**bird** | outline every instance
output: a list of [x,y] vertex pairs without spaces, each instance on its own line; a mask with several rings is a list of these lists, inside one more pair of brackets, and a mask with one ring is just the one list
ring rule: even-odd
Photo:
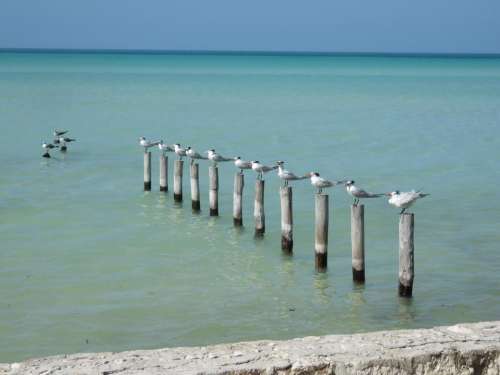
[[384,194],[379,194],[368,192],[354,185],[355,181],[351,180],[345,182],[346,190],[354,199],[353,204],[356,205],[359,203],[360,198],[375,198],[384,196]]
[[251,163],[251,167],[253,171],[257,172],[257,179],[262,179],[264,173],[266,173],[270,171],[278,168],[278,165],[271,166],[267,166],[262,164],[258,161],[252,161]]
[[400,214],[403,214],[407,208],[408,208],[418,199],[423,198],[431,194],[421,193],[423,192],[413,190],[408,192],[401,192],[397,190],[395,191],[384,194],[387,196],[389,196],[388,203],[394,206],[402,209]]
[[42,145],[42,147],[45,151],[45,153],[41,156],[47,158],[51,158],[50,153],[49,155],[49,150],[59,147],[49,143],[43,142]]
[[234,158],[234,165],[238,168],[240,169],[240,174],[243,174],[243,170],[246,169],[252,169],[252,162],[242,160],[240,156],[238,156]]
[[346,181],[333,181],[327,180],[321,177],[319,173],[315,172],[311,172],[309,175],[310,179],[312,185],[318,189],[318,194],[321,194],[323,188],[327,188],[336,186],[345,182]]
[[65,152],[67,149],[66,143],[68,143],[76,141],[76,139],[65,137],[59,137],[57,140],[57,144],[61,144],[60,149],[61,152]]
[[147,141],[145,137],[140,137],[139,140],[140,145],[143,147],[144,147],[144,151],[147,152],[148,149],[152,147],[156,146],[161,142],[159,141],[153,142]]
[[234,160],[233,158],[227,158],[217,153],[216,153],[214,149],[212,149],[205,152],[208,154],[208,159],[213,162],[213,165],[216,166],[218,162],[224,162]]
[[284,186],[288,186],[289,181],[298,180],[302,180],[307,178],[310,176],[306,175],[302,176],[298,176],[293,173],[289,171],[284,169],[284,161],[277,161],[278,171],[278,175],[280,179],[284,181]]
[[191,160],[191,165],[193,164],[195,159],[200,159],[205,160],[208,158],[200,154],[193,149],[189,146],[188,146],[186,150],[186,154]]
[[172,147],[163,142],[163,140],[160,140],[158,144],[158,147],[160,151],[164,153],[167,152],[172,152],[175,150]]
[[179,160],[182,160],[183,157],[186,156],[186,149],[181,147],[181,145],[177,143],[177,144],[172,145],[174,146],[174,152],[179,156]]
[[66,130],[54,130],[53,135],[56,139],[57,138],[69,132]]

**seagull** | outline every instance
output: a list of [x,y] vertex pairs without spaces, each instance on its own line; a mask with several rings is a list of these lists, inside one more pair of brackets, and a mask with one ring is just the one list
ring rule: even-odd
[[368,192],[362,189],[357,187],[353,184],[356,182],[352,180],[348,180],[350,181],[345,182],[346,190],[354,199],[353,205],[357,205],[359,202],[360,198],[375,198],[383,196],[385,194],[377,194]]
[[258,161],[252,161],[251,163],[251,167],[253,171],[257,172],[257,179],[262,179],[264,173],[266,173],[270,171],[278,168],[278,165],[272,166],[267,166],[262,164]]
[[68,143],[76,141],[76,139],[74,139],[66,137],[59,137],[57,140],[57,142],[53,142],[61,145],[60,150],[61,151],[63,152],[67,150],[66,142],[67,143]]
[[318,189],[318,194],[322,194],[322,189],[325,188],[333,187],[340,184],[344,183],[346,181],[330,181],[320,177],[320,174],[316,172],[312,172],[309,174],[310,180],[312,185]]
[[208,154],[208,159],[212,161],[214,166],[216,166],[218,162],[222,162],[234,160],[233,158],[228,158],[224,157],[221,155],[216,153],[214,149],[212,149],[205,152]]
[[57,138],[67,133],[69,131],[65,130],[54,130],[53,135],[56,139]]
[[45,152],[42,156],[46,158],[51,158],[50,153],[49,155],[49,150],[59,147],[54,145],[49,143],[44,142],[42,143],[42,147],[45,151]]
[[413,190],[408,192],[401,192],[397,190],[392,192],[386,193],[385,195],[390,197],[388,203],[394,206],[402,209],[400,214],[403,214],[407,208],[408,208],[418,199],[423,198],[429,195],[421,192]]
[[240,169],[240,174],[243,174],[243,170],[246,169],[252,169],[252,162],[242,160],[240,156],[234,158],[234,165],[238,168]]
[[284,186],[288,186],[288,182],[294,180],[301,180],[305,179],[309,177],[308,175],[300,176],[298,176],[293,173],[289,171],[284,169],[284,161],[279,161],[277,162],[278,170],[278,175],[280,179],[284,181]]
[[147,141],[145,137],[140,137],[139,140],[141,142],[139,142],[142,147],[144,147],[144,151],[147,152],[148,149],[157,145],[161,142],[160,141],[152,142]]
[[164,143],[163,140],[160,140],[159,144],[158,142],[158,147],[160,151],[164,153],[167,152],[172,152],[175,150],[172,147]]
[[208,158],[200,154],[193,149],[189,146],[186,150],[186,155],[191,158],[191,165],[193,164],[195,159],[201,159],[205,160]]
[[179,156],[179,160],[182,160],[183,157],[186,156],[186,149],[182,148],[178,143],[173,145],[174,147],[174,152]]

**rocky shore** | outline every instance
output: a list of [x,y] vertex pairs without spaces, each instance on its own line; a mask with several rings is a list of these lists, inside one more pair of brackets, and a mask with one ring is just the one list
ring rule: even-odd
[[20,363],[0,364],[0,374],[97,374],[103,375],[120,374],[253,374],[448,374],[479,374],[500,375],[500,321],[494,321],[425,329],[386,331],[349,335],[335,335],[301,338],[285,341],[260,341],[197,347],[170,348],[154,350],[140,350],[115,353],[84,353],[32,359]]

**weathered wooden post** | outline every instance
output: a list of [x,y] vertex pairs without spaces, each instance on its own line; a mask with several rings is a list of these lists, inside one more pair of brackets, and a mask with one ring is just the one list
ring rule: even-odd
[[400,215],[399,230],[399,296],[404,297],[412,297],[412,292],[414,276],[414,214],[410,213],[404,213]]
[[218,207],[218,168],[215,166],[209,166],[209,216],[219,216]]
[[144,190],[147,191],[151,191],[151,152],[145,152],[144,155]]
[[281,216],[281,246],[282,250],[286,253],[292,253],[293,247],[293,225],[292,202],[292,188],[289,186],[280,187]]
[[163,153],[161,153],[159,159],[159,165],[160,169],[159,174],[159,181],[160,191],[163,192],[167,192],[168,190],[168,157]]
[[316,270],[323,273],[327,267],[328,232],[329,218],[329,199],[327,195],[317,193],[315,197],[315,262]]
[[234,226],[243,226],[242,213],[242,203],[243,199],[242,199],[244,183],[244,174],[237,172],[235,175],[234,181],[233,204],[233,222]]
[[182,160],[175,160],[174,167],[174,183],[173,181],[174,189],[174,201],[177,202],[182,202],[183,197],[182,194],[182,185],[183,169],[183,165],[184,161]]
[[254,209],[255,231],[255,236],[262,236],[265,232],[265,224],[264,201],[264,180],[258,179],[257,178],[255,186],[255,196]]
[[196,212],[200,211],[200,204],[199,181],[199,165],[198,163],[194,163],[190,165],[190,173],[191,191],[192,209],[195,213]]
[[364,234],[364,204],[351,205],[351,233],[352,255],[352,269],[353,281],[361,283],[365,282],[365,267]]

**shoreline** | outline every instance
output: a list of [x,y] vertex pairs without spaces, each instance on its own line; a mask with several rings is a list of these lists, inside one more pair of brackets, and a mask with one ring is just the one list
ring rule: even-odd
[[202,347],[183,347],[119,352],[83,353],[36,358],[17,363],[0,364],[0,374],[121,374],[271,374],[471,374],[500,374],[500,320],[490,322],[468,323],[424,329],[382,331],[348,335],[313,336],[282,341],[269,340],[213,345]]

